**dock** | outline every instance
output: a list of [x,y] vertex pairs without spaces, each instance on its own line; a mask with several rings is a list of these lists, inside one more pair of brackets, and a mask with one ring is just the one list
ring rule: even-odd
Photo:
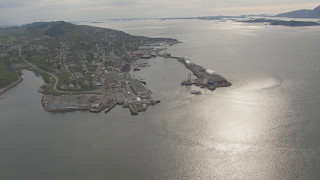
[[106,108],[105,113],[107,113],[117,105],[117,101],[113,101],[109,106],[109,107]]

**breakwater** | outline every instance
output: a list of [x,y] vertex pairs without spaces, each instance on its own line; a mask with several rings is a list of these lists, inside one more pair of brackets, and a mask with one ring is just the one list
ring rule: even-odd
[[197,79],[191,79],[191,75],[190,73],[187,79],[182,81],[181,84],[185,86],[194,85],[198,86],[202,88],[206,88],[210,90],[214,90],[219,87],[227,87],[233,85],[228,80],[214,71],[210,69],[207,69],[201,66],[196,64],[190,60],[186,58],[180,57],[172,56],[169,54],[159,54],[158,52],[158,56],[165,58],[170,58],[175,59],[184,64],[186,68],[190,70],[196,78]]

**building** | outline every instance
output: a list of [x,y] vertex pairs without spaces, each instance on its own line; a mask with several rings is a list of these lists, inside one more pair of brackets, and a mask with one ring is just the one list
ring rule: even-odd
[[191,65],[193,63],[189,60],[185,60],[185,62],[187,65]]
[[215,73],[216,72],[210,69],[206,69],[206,71],[205,72],[209,75],[214,75]]
[[149,98],[150,96],[149,92],[148,91],[144,85],[138,80],[131,80],[130,82],[130,86],[131,88],[138,97],[143,98]]
[[98,82],[95,84],[97,88],[98,88],[102,87],[102,83],[100,82]]

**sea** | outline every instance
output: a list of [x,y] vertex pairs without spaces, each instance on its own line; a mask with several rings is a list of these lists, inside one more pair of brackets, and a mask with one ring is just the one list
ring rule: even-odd
[[[71,112],[63,113],[52,113],[44,111],[40,104],[41,96],[37,91],[39,86],[45,82],[30,71],[24,70],[21,83],[0,97],[0,179],[23,180],[45,179],[49,180],[126,179],[294,179],[320,179],[320,27],[296,27],[272,26],[261,23],[244,23],[231,20],[161,19],[139,19],[137,20],[103,20],[99,22],[79,22],[82,24],[120,30],[130,34],[141,36],[175,38],[182,42],[168,48],[166,52],[174,56],[186,57],[195,63],[213,70],[233,83],[231,87],[219,88],[213,91],[180,85],[181,81],[186,80],[190,71],[175,59],[153,58],[149,60],[149,65],[134,75],[146,80],[148,86],[162,102],[153,106],[136,116],[132,116],[129,110],[118,106],[108,113]],[[203,95],[191,95],[191,90],[201,90]]]

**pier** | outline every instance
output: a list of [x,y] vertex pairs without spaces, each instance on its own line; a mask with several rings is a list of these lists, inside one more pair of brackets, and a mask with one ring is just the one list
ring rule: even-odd
[[210,90],[214,90],[219,87],[227,87],[233,85],[223,77],[212,70],[211,69],[207,69],[201,66],[196,64],[188,59],[180,57],[172,56],[169,54],[164,53],[166,54],[158,54],[158,56],[165,58],[170,58],[175,59],[184,64],[186,68],[190,70],[193,74],[193,75],[197,77],[196,79],[191,79],[191,74],[189,74],[187,80],[182,81],[180,85],[186,86],[195,85],[200,87],[201,88],[206,88]]

